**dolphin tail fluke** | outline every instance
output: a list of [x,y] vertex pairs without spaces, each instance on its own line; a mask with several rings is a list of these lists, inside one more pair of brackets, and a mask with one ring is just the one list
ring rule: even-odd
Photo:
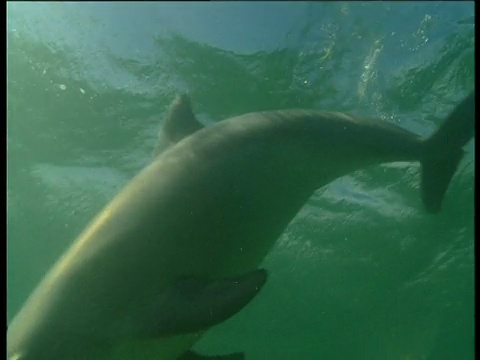
[[421,189],[422,199],[427,210],[432,213],[436,213],[440,211],[442,202],[450,182],[464,154],[462,147],[468,143],[475,135],[475,96],[473,91],[458,105],[448,117],[439,129],[429,138],[425,142],[426,151],[424,156],[421,161],[422,165]]

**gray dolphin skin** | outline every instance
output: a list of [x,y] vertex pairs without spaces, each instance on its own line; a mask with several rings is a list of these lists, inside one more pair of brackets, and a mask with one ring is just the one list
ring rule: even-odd
[[431,137],[425,139],[385,121],[356,117],[342,113],[305,110],[289,110],[251,113],[228,119],[204,128],[196,120],[187,97],[179,97],[173,105],[163,131],[173,144],[135,177],[96,217],[42,280],[9,326],[7,336],[8,360],[107,360],[114,359],[199,360],[203,359],[238,360],[246,358],[243,353],[213,356],[202,355],[191,349],[205,331],[236,314],[256,296],[266,281],[266,271],[258,268],[271,247],[315,190],[348,173],[368,166],[395,161],[418,161],[422,164],[421,193],[427,212],[439,212],[449,184],[464,153],[462,148],[474,135],[474,92],[460,103]]
[[153,153],[154,157],[158,156],[169,147],[175,144],[185,137],[203,128],[203,125],[198,121],[193,113],[189,97],[185,94],[181,94],[175,99],[171,105],[168,116],[163,124],[158,140]]

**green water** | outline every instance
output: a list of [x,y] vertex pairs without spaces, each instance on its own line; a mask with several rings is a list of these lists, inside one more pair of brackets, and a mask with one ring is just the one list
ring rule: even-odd
[[[197,115],[205,125],[249,111],[296,107],[335,110],[375,116],[426,136],[434,130],[458,101],[474,88],[474,2],[322,3],[224,3],[8,3],[7,13],[7,172],[7,250],[8,270],[7,315],[9,322],[42,276],[90,220],[130,178],[148,163],[168,104],[178,92],[190,92]],[[271,277],[259,296],[238,315],[209,332],[196,348],[210,354],[246,351],[248,359],[370,359],[375,360],[474,359],[474,145],[472,141],[445,198],[443,211],[437,215],[426,214],[420,201],[418,164],[401,163],[373,167],[349,175],[318,191],[288,228],[264,263]]]

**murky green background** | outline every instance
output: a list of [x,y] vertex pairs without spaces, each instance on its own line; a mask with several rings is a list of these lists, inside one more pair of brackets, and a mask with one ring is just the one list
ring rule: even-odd
[[[167,107],[177,92],[190,92],[198,117],[206,124],[245,112],[278,108],[302,107],[373,115],[426,136],[432,132],[461,98],[474,88],[474,2],[268,3],[137,3],[9,3],[7,20],[8,262],[8,320],[13,317],[30,291],[91,218],[148,162]],[[197,346],[202,352],[214,354],[245,350],[249,360],[272,359],[363,359],[368,360],[473,359],[474,355],[474,203],[473,199],[474,165],[473,140],[446,197],[441,215],[427,215],[420,200],[418,164],[400,163],[374,167],[345,176],[317,192],[291,225],[264,262],[272,275],[260,296],[236,316],[210,332]]]

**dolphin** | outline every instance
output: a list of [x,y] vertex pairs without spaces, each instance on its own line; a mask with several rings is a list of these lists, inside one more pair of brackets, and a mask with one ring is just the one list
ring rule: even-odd
[[[143,169],[92,221],[41,281],[10,325],[7,332],[7,355],[9,360],[64,360],[157,359],[162,360],[245,359],[244,352],[210,357],[194,352],[193,347],[205,331],[236,314],[256,296],[266,281],[267,272],[259,267],[270,248],[315,190],[348,173],[368,166],[395,161],[418,161],[422,164],[421,187],[422,200],[428,212],[438,213],[449,184],[464,153],[462,148],[474,135],[474,91],[454,109],[437,131],[426,139],[388,122],[340,113],[298,109],[250,113],[231,118],[207,127],[192,127],[171,138],[175,142]],[[169,114],[187,114],[189,122],[196,121],[188,101],[180,99]],[[173,115],[168,124],[182,128],[181,115]]]

